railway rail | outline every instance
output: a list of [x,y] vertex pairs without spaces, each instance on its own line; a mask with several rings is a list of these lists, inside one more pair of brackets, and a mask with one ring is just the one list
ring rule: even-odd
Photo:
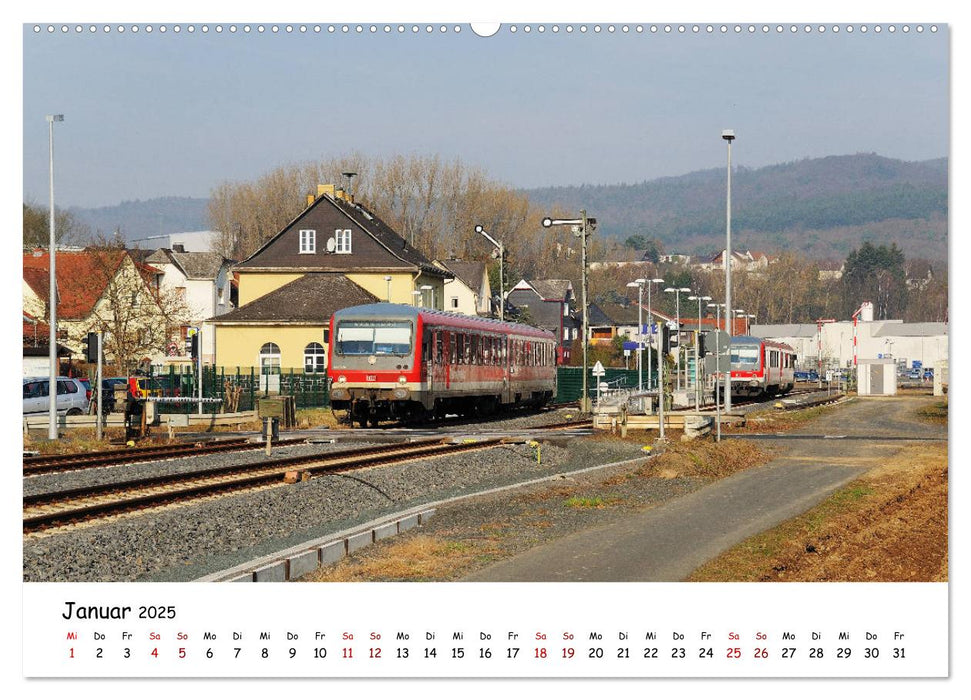
[[434,457],[478,449],[487,449],[503,443],[501,438],[446,444],[436,439],[348,450],[324,455],[307,455],[277,459],[249,465],[231,465],[184,474],[152,477],[111,484],[91,486],[23,497],[23,534],[30,534],[169,504],[193,500],[249,489],[284,484],[284,475],[299,467],[302,479],[322,474],[349,471],[414,459]]
[[[265,443],[250,442],[245,436],[199,444],[189,444],[147,447],[79,454],[71,454],[29,457],[24,458],[23,467],[24,476],[29,476],[107,466],[211,454],[220,452],[250,450],[263,448]],[[305,442],[305,437],[273,441],[274,448]]]

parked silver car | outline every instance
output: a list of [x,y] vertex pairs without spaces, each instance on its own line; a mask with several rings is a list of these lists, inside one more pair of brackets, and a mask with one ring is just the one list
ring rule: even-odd
[[[87,413],[89,402],[86,388],[79,380],[65,377],[57,377],[56,409],[58,414],[79,415]],[[23,377],[23,415],[48,412],[49,408],[49,377]]]

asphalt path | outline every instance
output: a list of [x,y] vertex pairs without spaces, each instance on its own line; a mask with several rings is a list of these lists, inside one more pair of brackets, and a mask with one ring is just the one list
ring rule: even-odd
[[741,472],[658,507],[542,545],[478,571],[466,578],[472,581],[680,581],[705,562],[748,537],[771,528],[810,509],[840,487],[856,479],[869,468],[875,467],[908,444],[903,438],[927,439],[947,437],[947,428],[917,420],[915,410],[934,401],[928,397],[905,397],[856,399],[801,427],[796,434],[845,436],[868,439],[805,439],[786,442],[783,453],[766,465]]

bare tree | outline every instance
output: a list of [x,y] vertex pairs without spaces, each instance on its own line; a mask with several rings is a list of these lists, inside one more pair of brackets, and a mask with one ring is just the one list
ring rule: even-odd
[[91,286],[103,290],[89,318],[89,328],[79,328],[79,334],[99,330],[104,333],[105,355],[124,372],[132,372],[143,359],[163,354],[167,344],[181,337],[180,328],[188,323],[189,311],[184,299],[174,290],[163,289],[156,285],[151,271],[136,263],[122,246],[107,241],[99,246],[89,247],[86,251],[91,257]]

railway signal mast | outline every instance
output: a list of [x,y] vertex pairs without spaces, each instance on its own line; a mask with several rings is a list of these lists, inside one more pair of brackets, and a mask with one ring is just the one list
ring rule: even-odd
[[591,408],[588,389],[588,316],[587,293],[587,238],[596,229],[597,221],[594,217],[588,217],[585,210],[580,210],[580,218],[574,219],[554,219],[550,217],[543,218],[542,223],[543,227],[548,228],[555,226],[571,226],[572,233],[581,239],[581,257],[582,273],[581,277],[582,309],[582,343],[583,363],[582,381],[581,412],[589,412]]

